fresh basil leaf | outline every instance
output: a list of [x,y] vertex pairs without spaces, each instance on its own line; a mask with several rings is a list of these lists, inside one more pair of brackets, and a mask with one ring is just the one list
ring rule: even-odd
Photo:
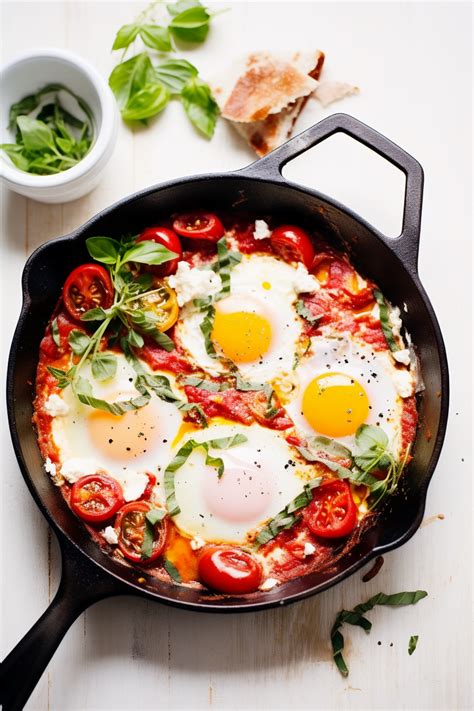
[[60,336],[59,332],[58,321],[56,317],[51,323],[51,331],[53,340],[55,344],[58,348],[61,346]]
[[93,395],[91,383],[80,376],[75,385],[75,393],[80,402],[100,410],[116,415],[122,415],[129,411],[140,409],[148,403],[151,397],[149,393],[145,391],[140,392],[139,396],[130,399],[126,401],[119,401],[110,403],[102,399],[97,398]]
[[243,391],[264,391],[268,398],[273,391],[269,383],[261,383],[245,381],[237,371],[235,374],[235,386],[236,390]]
[[141,25],[140,32],[140,36],[146,46],[161,52],[170,52],[172,48],[170,33],[169,28],[151,24]]
[[300,518],[294,512],[308,505],[312,500],[312,490],[320,485],[322,478],[315,478],[306,483],[302,492],[296,497],[281,511],[266,524],[259,532],[255,540],[255,547],[257,550],[263,545],[277,536],[280,532],[289,528],[297,522]]
[[141,557],[143,561],[150,558],[153,552],[153,545],[155,533],[155,527],[166,515],[166,511],[159,509],[153,509],[145,514],[145,525],[144,536],[141,551]]
[[173,17],[169,25],[170,30],[176,38],[182,41],[193,43],[200,43],[205,40],[209,31],[209,24],[210,16],[204,7],[200,6],[194,6],[186,9]]
[[206,315],[200,325],[200,330],[204,337],[205,347],[207,354],[212,358],[218,358],[212,339],[212,333],[214,325],[215,311],[214,306],[209,306],[207,310]]
[[120,252],[120,243],[115,239],[108,237],[97,236],[86,239],[86,247],[91,257],[97,261],[110,265],[114,265],[116,262]]
[[24,115],[28,115],[38,107],[40,102],[40,97],[36,94],[32,94],[21,98],[23,99],[11,105],[9,112],[9,129],[12,130],[15,128],[17,121],[17,117]]
[[186,83],[181,92],[181,99],[186,113],[194,126],[208,138],[213,136],[219,112],[219,108],[213,97],[210,89],[208,85],[197,77],[193,77]]
[[94,308],[87,311],[81,315],[81,321],[102,321],[107,318],[107,314],[103,308],[99,307],[98,308]]
[[141,29],[140,25],[137,23],[130,24],[124,25],[118,30],[112,48],[112,50],[124,49],[130,45],[136,38]]
[[220,392],[224,390],[229,389],[229,384],[224,382],[223,383],[213,382],[199,377],[193,376],[188,376],[181,381],[183,385],[187,386],[191,386],[210,392]]
[[418,635],[412,635],[409,640],[408,647],[408,654],[411,656],[415,650],[416,649],[419,637]]
[[91,366],[92,374],[95,380],[104,381],[114,377],[117,370],[117,360],[115,356],[108,354],[98,354],[92,359]]
[[180,93],[189,79],[198,75],[198,70],[189,61],[182,59],[170,59],[155,66],[155,74],[158,80],[169,89],[170,93]]
[[164,558],[163,562],[163,566],[166,571],[171,578],[176,582],[180,583],[182,580],[181,576],[175,565],[167,558]]
[[142,348],[144,344],[144,340],[142,336],[138,333],[132,329],[129,329],[127,336],[127,340],[129,344],[133,347],[138,348]]
[[390,323],[388,304],[380,291],[374,289],[373,292],[374,297],[379,307],[380,321],[382,330],[389,349],[393,352],[401,350],[394,337],[392,327]]
[[209,440],[209,446],[217,449],[226,450],[233,447],[248,441],[248,438],[244,435],[239,433],[232,436],[221,438]]
[[24,147],[20,145],[14,144],[0,144],[0,149],[3,150],[10,159],[15,167],[26,172],[29,170],[30,160],[26,156]]
[[338,614],[333,625],[331,632],[331,640],[333,652],[333,658],[341,674],[346,677],[350,673],[343,657],[344,643],[344,638],[340,630],[343,624],[346,623],[362,627],[366,632],[370,632],[372,626],[371,622],[364,617],[364,613],[372,609],[377,605],[400,606],[414,604],[428,595],[426,591],[417,590],[413,592],[401,592],[390,595],[380,593],[370,598],[367,602],[356,605],[352,611],[341,610]]
[[56,137],[56,145],[65,155],[69,155],[73,150],[75,145],[75,141],[70,141],[72,140],[60,137]]
[[51,129],[44,122],[38,121],[27,116],[18,116],[17,122],[25,149],[29,151],[41,151],[47,149],[55,150],[55,146],[54,135]]
[[388,437],[382,428],[372,425],[362,424],[356,432],[356,444],[358,448],[362,450],[374,448],[381,448],[386,449],[389,443]]
[[74,329],[68,334],[68,341],[71,348],[74,354],[81,356],[86,351],[90,344],[90,340],[89,336],[82,331]]
[[149,83],[132,95],[131,95],[126,106],[121,110],[123,120],[144,120],[154,116],[164,109],[170,99],[169,91],[162,84],[154,83]]
[[321,318],[321,316],[316,317],[312,313],[302,300],[297,300],[296,305],[296,313],[301,317],[306,320],[309,324],[313,326],[317,325]]
[[142,52],[116,66],[110,75],[109,80],[109,85],[115,96],[121,112],[126,108],[131,97],[139,91],[148,83],[153,81],[154,70],[150,58],[146,52]]
[[310,443],[313,451],[324,452],[332,456],[352,461],[352,454],[350,450],[338,442],[325,436],[316,436],[311,438]]
[[56,368],[51,366],[47,366],[48,372],[56,378],[57,384],[60,389],[63,389],[68,386],[71,382],[73,373],[69,371],[67,372],[61,369]]
[[177,2],[167,5],[167,9],[170,15],[175,16],[190,8],[198,7],[202,7],[202,3],[198,0],[178,0]]
[[151,509],[146,515],[146,519],[150,524],[154,526],[164,518],[166,517],[167,513],[164,509]]
[[132,247],[126,251],[121,261],[123,264],[127,262],[135,262],[150,265],[159,265],[177,257],[178,255],[160,244],[150,241],[142,241],[144,242],[137,243]]
[[230,293],[231,287],[231,270],[241,261],[242,257],[240,252],[228,250],[225,237],[222,237],[217,243],[217,260],[215,268],[221,279],[222,285],[221,289],[214,299],[219,300],[224,298]]

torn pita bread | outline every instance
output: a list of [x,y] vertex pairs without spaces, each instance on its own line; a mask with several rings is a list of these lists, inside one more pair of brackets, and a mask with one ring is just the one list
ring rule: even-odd
[[359,88],[344,82],[330,80],[326,80],[319,83],[312,95],[312,97],[318,100],[324,107],[347,96],[359,93]]
[[283,143],[291,134],[294,124],[309,96],[318,86],[318,81],[324,61],[324,55],[320,50],[309,53],[295,53],[285,56],[275,56],[265,52],[253,54],[234,66],[231,71],[219,85],[213,87],[213,92],[221,110],[222,116],[230,121],[237,131],[243,135],[259,156],[264,155]]

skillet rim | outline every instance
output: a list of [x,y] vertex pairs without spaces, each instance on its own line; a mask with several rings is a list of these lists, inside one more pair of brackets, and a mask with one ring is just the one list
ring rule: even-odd
[[[394,246],[399,238],[388,238],[356,212],[334,199],[312,188],[275,176],[265,176],[263,166],[261,175],[249,171],[257,165],[256,161],[243,169],[221,173],[199,174],[177,178],[150,186],[124,197],[97,213],[73,231],[58,238],[52,238],[35,249],[26,262],[22,276],[22,306],[12,340],[7,367],[7,411],[11,438],[15,454],[21,473],[36,504],[57,535],[62,552],[66,542],[73,546],[76,553],[84,557],[89,565],[96,567],[119,586],[126,588],[118,594],[134,594],[182,609],[204,612],[217,612],[224,613],[257,611],[285,605],[305,599],[324,591],[349,577],[377,556],[398,548],[409,540],[418,530],[425,510],[427,491],[437,465],[446,433],[449,407],[449,373],[445,345],[436,315],[426,292],[420,281],[416,264],[409,265],[404,263]],[[419,504],[417,513],[410,525],[403,534],[389,542],[375,547],[343,571],[327,580],[292,594],[283,595],[280,588],[273,592],[266,593],[267,599],[263,601],[231,602],[237,598],[230,598],[228,605],[224,599],[220,604],[204,601],[191,602],[168,597],[162,593],[141,587],[107,568],[88,554],[80,545],[73,540],[50,513],[37,490],[24,459],[16,425],[15,408],[13,392],[16,358],[25,318],[29,307],[32,303],[27,283],[29,272],[43,253],[61,243],[81,239],[83,233],[97,222],[118,209],[160,190],[215,180],[233,180],[237,179],[288,188],[317,199],[344,213],[367,229],[390,250],[392,256],[406,273],[427,309],[435,337],[440,365],[441,395],[439,422],[431,456],[424,475],[423,483],[418,492]],[[410,245],[418,248],[420,235],[418,231],[416,245]],[[170,583],[170,588],[177,587]]]

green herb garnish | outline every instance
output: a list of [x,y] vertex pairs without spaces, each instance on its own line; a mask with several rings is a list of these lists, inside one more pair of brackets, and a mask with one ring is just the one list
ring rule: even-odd
[[380,593],[370,598],[367,602],[359,604],[352,611],[341,610],[338,614],[331,630],[331,640],[334,660],[339,670],[343,676],[347,677],[349,672],[343,656],[344,644],[344,638],[340,630],[343,624],[346,623],[361,627],[369,634],[373,624],[363,615],[368,611],[372,609],[377,605],[394,606],[402,606],[414,604],[427,596],[427,592],[419,590],[412,592],[401,592],[390,595]]
[[[15,167],[26,172],[42,175],[49,175],[59,173],[76,165],[90,150],[94,135],[93,115],[87,103],[62,84],[48,84],[36,93],[24,97],[9,108],[9,128],[16,131],[16,143],[1,144],[0,148],[8,155]],[[79,119],[64,108],[58,96],[61,91],[66,93],[75,100],[84,118]],[[48,102],[43,105],[39,112],[36,111],[44,101]]]
[[51,323],[51,331],[53,340],[56,346],[59,347],[61,345],[59,332],[58,321],[56,317]]
[[408,654],[411,656],[415,650],[416,649],[419,637],[418,635],[412,635],[409,640],[408,649]]
[[164,474],[164,480],[167,508],[171,517],[180,513],[180,508],[177,502],[175,494],[174,474],[187,460],[193,451],[198,448],[203,448],[206,453],[205,465],[216,467],[219,480],[224,472],[224,463],[222,459],[218,457],[213,457],[209,452],[209,448],[225,450],[238,445],[247,441],[247,437],[241,434],[237,434],[232,436],[200,442],[190,439],[180,448],[173,459],[166,468]]
[[312,499],[312,490],[320,485],[322,478],[315,478],[304,485],[304,490],[281,511],[265,525],[265,527],[260,531],[255,540],[255,547],[258,548],[274,538],[282,531],[291,527],[301,518],[295,512],[311,503]]
[[321,317],[315,317],[302,300],[297,300],[296,305],[296,313],[301,317],[306,320],[309,324],[313,326],[317,325],[321,318]]
[[143,561],[150,558],[153,552],[153,544],[156,524],[160,522],[166,515],[166,511],[161,509],[153,509],[145,514],[145,523],[144,536],[141,551],[141,557]]
[[[168,18],[162,13],[163,20],[159,23],[153,18],[159,4],[153,1],[132,23],[123,26],[117,31],[112,50],[123,50],[121,63],[116,66],[109,77],[109,84],[116,98],[124,120],[146,122],[164,109],[172,97],[180,98],[186,113],[193,125],[208,138],[213,136],[219,110],[208,85],[199,78],[197,68],[185,59],[166,59],[153,64],[150,50],[165,53],[175,51],[174,42],[202,43],[208,34],[211,15],[199,0],[181,0],[167,6]],[[128,49],[138,38],[144,44],[144,51],[124,61]]]
[[174,564],[168,558],[164,558],[163,562],[163,566],[166,571],[171,578],[176,582],[180,583],[182,580],[181,576],[178,570]]
[[392,352],[400,350],[399,346],[395,340],[389,317],[389,307],[382,293],[374,288],[373,293],[374,297],[379,307],[380,321],[382,330],[387,344]]

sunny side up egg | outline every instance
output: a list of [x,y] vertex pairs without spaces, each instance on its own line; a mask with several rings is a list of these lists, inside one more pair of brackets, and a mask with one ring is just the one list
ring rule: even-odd
[[403,403],[397,391],[394,375],[396,368],[388,351],[376,352],[369,345],[361,343],[347,335],[342,338],[313,338],[308,356],[297,367],[295,373],[297,385],[291,401],[285,406],[298,431],[306,436],[323,435],[335,440],[355,451],[355,434],[361,424],[380,425],[388,436],[392,453],[397,457],[401,448],[401,418]]
[[243,377],[249,380],[270,381],[284,372],[290,372],[293,366],[296,345],[301,334],[301,322],[295,311],[297,271],[293,266],[271,256],[244,255],[241,262],[231,271],[231,290],[230,295],[215,302],[214,320],[211,339],[217,353],[223,357],[223,361],[209,356],[201,327],[205,315],[192,304],[187,304],[181,311],[177,329],[177,336],[197,367],[215,376],[229,369],[225,358],[236,364]]
[[220,457],[224,464],[224,473],[220,479],[216,468],[205,464],[206,453],[203,448],[196,448],[186,461],[174,474],[174,484],[176,500],[181,511],[174,518],[174,522],[182,532],[189,536],[200,538],[207,542],[215,542],[245,544],[252,531],[280,511],[303,490],[305,482],[314,477],[314,468],[295,458],[295,451],[277,432],[255,425],[249,426],[216,424],[193,434],[193,439],[200,442],[242,434],[247,438],[245,442],[226,450],[208,449],[212,457]]
[[[75,397],[71,388],[66,388],[60,395],[67,407],[65,414],[52,418],[52,436],[59,453],[61,464],[61,475],[71,483],[81,476],[103,470],[119,481],[123,485],[125,500],[132,500],[141,496],[148,481],[147,472],[157,475],[159,468],[165,468],[171,458],[172,444],[182,424],[182,416],[175,406],[160,399],[153,393],[149,403],[143,407],[118,416],[81,404]],[[93,385],[94,396],[110,401],[125,400],[138,395],[133,384],[136,374],[123,355],[114,353],[117,359],[117,371],[114,377],[104,382],[93,381],[89,365],[85,365],[81,372]],[[174,386],[173,378],[167,372],[166,376]]]

